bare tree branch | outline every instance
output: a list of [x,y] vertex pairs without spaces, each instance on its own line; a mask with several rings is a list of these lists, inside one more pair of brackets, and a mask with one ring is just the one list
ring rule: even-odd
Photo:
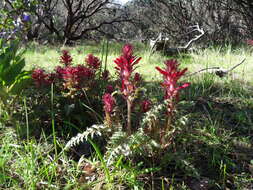
[[205,68],[200,70],[193,73],[191,73],[187,75],[184,76],[186,77],[190,77],[197,74],[202,72],[204,71],[211,70],[215,70],[214,72],[217,76],[221,77],[221,78],[225,76],[230,72],[245,62],[246,58],[245,57],[242,61],[229,69],[223,69],[219,67],[215,67]]

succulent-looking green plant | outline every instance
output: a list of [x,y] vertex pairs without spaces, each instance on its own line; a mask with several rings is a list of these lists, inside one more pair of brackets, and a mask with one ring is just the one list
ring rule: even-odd
[[30,78],[30,72],[28,71],[23,70],[25,66],[25,61],[23,57],[23,55],[24,51],[19,51],[19,43],[17,40],[9,42],[8,44],[3,42],[4,41],[0,39],[0,99],[1,97],[0,103],[5,105],[6,104],[8,99],[13,95],[19,95],[24,88],[29,84]]

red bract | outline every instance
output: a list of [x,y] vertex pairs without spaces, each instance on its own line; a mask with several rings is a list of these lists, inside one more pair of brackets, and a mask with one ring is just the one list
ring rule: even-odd
[[32,74],[32,78],[34,81],[36,86],[39,87],[43,86],[44,85],[48,85],[52,83],[53,81],[53,75],[49,74],[45,74],[47,73],[42,69],[38,69],[40,68],[33,70]]
[[57,78],[57,75],[54,73],[49,73],[47,78],[49,78],[47,80],[49,83],[50,84],[54,83],[56,78]]
[[179,86],[177,82],[183,76],[187,70],[187,68],[181,70],[178,68],[179,64],[176,60],[168,60],[163,63],[167,66],[166,67],[164,70],[158,67],[155,68],[164,76],[164,81],[162,84],[162,85],[165,90],[165,99],[171,99],[177,98],[178,100],[178,94],[179,90],[187,87],[191,84],[189,83],[184,83],[183,85]]
[[133,46],[131,44],[128,44],[124,45],[124,46],[122,50],[123,56],[127,59],[131,59],[131,58],[133,54]]
[[91,54],[88,54],[85,60],[86,64],[87,62],[88,67],[89,67],[96,70],[100,67],[101,63],[99,59]]
[[134,78],[135,81],[138,82],[141,80],[141,77],[139,73],[135,73]]
[[79,66],[71,67],[64,67],[66,68],[57,67],[57,69],[56,71],[58,75],[59,76],[70,85],[69,87],[77,88],[81,88],[82,84],[85,80],[90,79],[92,78],[94,74],[92,70],[91,69],[86,67],[82,65],[77,65]]
[[152,102],[149,100],[144,100],[141,104],[142,112],[145,113],[151,109]]
[[114,90],[114,89],[112,85],[108,85],[106,88],[106,92],[111,94]]
[[130,79],[132,74],[134,70],[134,65],[138,64],[141,58],[137,58],[134,56],[133,55],[133,47],[130,45],[128,44],[124,46],[122,50],[123,55],[118,58],[114,61],[117,65],[115,68],[117,69],[120,77],[122,86],[121,89],[122,92],[125,97],[128,97],[134,92],[135,88],[134,84],[133,83]]
[[63,50],[62,52],[62,56],[60,58],[60,62],[66,66],[70,66],[72,62],[72,58],[67,50]]
[[62,73],[64,73],[65,68],[61,67],[62,66],[57,66],[55,69],[56,75],[59,79],[62,78]]
[[107,113],[111,113],[112,112],[114,108],[116,103],[114,98],[113,98],[111,94],[107,93],[103,95],[102,100],[103,98],[104,108]]
[[253,40],[247,40],[247,42],[246,40],[247,44],[253,46]]
[[104,70],[104,72],[102,74],[102,78],[105,80],[109,79],[109,74],[110,74],[108,70]]

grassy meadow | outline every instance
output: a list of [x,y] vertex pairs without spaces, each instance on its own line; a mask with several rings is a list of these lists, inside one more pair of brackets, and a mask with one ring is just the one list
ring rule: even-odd
[[[135,48],[136,55],[142,57],[142,59],[139,65],[138,71],[144,76],[145,80],[152,81],[157,79],[160,74],[153,68],[156,66],[161,66],[166,59],[174,58],[179,60],[182,67],[187,67],[189,71],[187,72],[194,72],[207,67],[219,67],[224,69],[228,69],[239,63],[246,57],[246,61],[232,72],[232,78],[238,79],[249,82],[252,82],[253,72],[253,53],[253,49],[249,47],[232,48],[231,46],[223,47],[212,47],[205,49],[200,49],[186,55],[179,55],[175,57],[170,57],[164,56],[160,53],[151,53],[150,49],[147,45],[136,43]],[[87,43],[89,44],[80,45],[73,47],[60,46],[56,47],[33,44],[30,45],[25,55],[28,70],[38,66],[51,71],[55,66],[59,64],[59,57],[61,53],[61,50],[66,49],[70,51],[74,58],[74,63],[79,64],[83,64],[85,56],[90,53],[103,59],[103,63],[107,62],[108,67],[113,73],[115,65],[113,61],[120,55],[122,44],[110,43],[108,45],[108,55],[104,56],[106,49],[106,44],[99,44]]]
[[[102,155],[107,150],[99,142],[94,146],[89,146],[82,144],[77,148],[67,152],[64,148],[73,135],[66,133],[67,130],[53,123],[57,116],[51,118],[48,125],[52,127],[52,133],[48,133],[46,129],[38,133],[36,128],[41,127],[33,124],[38,120],[30,121],[34,114],[29,106],[34,101],[39,101],[29,97],[29,93],[25,95],[16,106],[16,110],[13,116],[14,123],[9,120],[8,116],[2,113],[3,118],[0,122],[0,189],[80,189],[120,189],[187,190],[253,190],[253,49],[249,47],[212,47],[173,57],[167,57],[157,52],[151,53],[149,48],[143,44],[135,44],[135,51],[134,55],[142,57],[137,69],[145,81],[145,87],[156,105],[163,96],[163,90],[159,85],[163,78],[155,68],[156,66],[163,67],[163,62],[168,59],[176,59],[181,63],[180,68],[189,68],[186,74],[181,80],[192,84],[181,92],[177,112],[179,125],[175,127],[177,131],[167,151],[161,154],[163,159],[158,162],[154,158],[144,155],[131,160],[120,155],[114,164],[108,166],[108,155]],[[92,53],[101,59],[104,67],[108,68],[116,79],[113,60],[120,55],[122,44],[109,43],[107,49],[105,44],[93,44],[89,43],[72,47],[64,47],[44,46],[33,43],[28,46],[24,55],[26,62],[26,70],[31,70],[39,67],[49,71],[53,70],[59,63],[59,58],[63,49],[67,49],[73,57],[74,64],[82,64],[87,54]],[[189,74],[205,68],[216,67],[228,69],[241,62],[246,57],[246,61],[222,78],[213,73],[204,71],[190,76]],[[93,149],[89,156],[85,156],[86,149]],[[15,117],[19,112],[22,116]],[[84,132],[83,128],[78,132]],[[64,134],[60,133],[65,130]]]

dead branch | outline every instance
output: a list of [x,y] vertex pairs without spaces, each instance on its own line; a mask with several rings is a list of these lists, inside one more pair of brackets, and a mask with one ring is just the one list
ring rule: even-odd
[[152,54],[155,50],[155,47],[157,43],[157,42],[162,40],[162,33],[160,32],[157,38],[154,40],[151,39],[149,45],[150,43],[150,50]]
[[209,68],[205,68],[197,71],[193,73],[191,73],[187,75],[185,75],[185,77],[189,77],[197,74],[204,71],[211,70],[218,70],[221,68],[219,67],[211,67]]
[[245,57],[242,61],[229,69],[226,70],[222,69],[216,71],[215,74],[220,77],[221,77],[221,78],[225,76],[230,72],[236,68],[243,63],[246,59]]
[[151,40],[150,43],[151,48],[151,52],[158,51],[164,51],[162,52],[166,55],[174,55],[182,53],[187,53],[187,52],[193,43],[194,42],[200,39],[205,33],[203,29],[201,28],[200,28],[199,24],[195,24],[197,25],[194,25],[187,28],[193,28],[186,34],[189,34],[197,31],[198,32],[201,34],[195,35],[195,37],[188,42],[187,43],[185,46],[181,47],[169,47],[168,40],[166,39],[162,39],[161,36],[161,32],[159,35],[157,39],[155,40]]
[[196,25],[192,26],[190,26],[190,28],[194,28],[189,32],[187,33],[191,33],[197,31],[201,34],[197,35],[195,35],[195,37],[188,42],[185,46],[181,47],[178,48],[183,49],[188,49],[191,45],[191,44],[201,38],[205,33],[203,29],[199,27],[199,26],[198,22]]
[[229,69],[224,69],[219,67],[215,67],[205,68],[200,70],[193,73],[187,74],[189,75],[185,75],[185,77],[189,77],[195,75],[204,71],[211,70],[216,70],[213,73],[221,78],[225,76],[230,72],[239,66],[243,63],[244,63],[246,59],[245,57],[242,61]]

